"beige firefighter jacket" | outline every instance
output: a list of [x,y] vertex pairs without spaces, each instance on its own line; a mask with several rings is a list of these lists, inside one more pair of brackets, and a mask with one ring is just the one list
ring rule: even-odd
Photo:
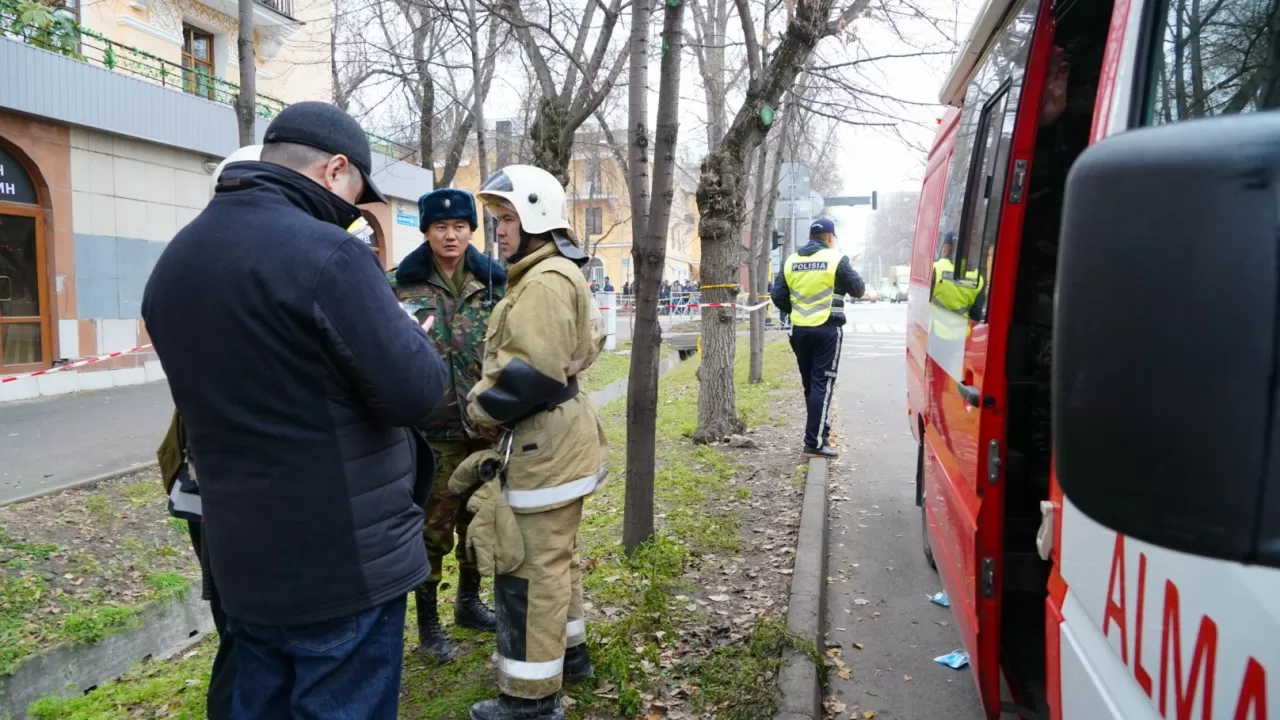
[[473,514],[467,532],[465,552],[476,564],[482,574],[488,576],[514,573],[523,563],[525,557],[523,539],[512,510],[503,497],[499,474],[503,456],[495,450],[487,449],[471,454],[461,462],[448,480],[448,489],[459,496],[469,495],[466,508]]
[[607,441],[594,407],[583,391],[566,400],[576,386],[576,376],[591,365],[603,347],[605,337],[601,314],[577,266],[561,255],[550,243],[509,267],[508,295],[493,309],[486,336],[482,378],[468,394],[468,416],[478,428],[508,428],[514,435],[504,496],[515,513],[533,513],[561,507],[594,492],[606,475]]

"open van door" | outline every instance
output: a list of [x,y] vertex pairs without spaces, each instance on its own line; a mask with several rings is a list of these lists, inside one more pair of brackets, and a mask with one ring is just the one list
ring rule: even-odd
[[1054,45],[1051,0],[988,0],[955,73],[965,67],[965,57],[980,56],[964,86],[964,102],[938,228],[938,253],[931,278],[927,379],[929,394],[924,460],[926,533],[976,678],[987,718],[997,719],[1001,713],[1000,626],[1003,573],[1004,459],[1007,387],[1005,357],[1017,271],[1022,222],[1047,66]]

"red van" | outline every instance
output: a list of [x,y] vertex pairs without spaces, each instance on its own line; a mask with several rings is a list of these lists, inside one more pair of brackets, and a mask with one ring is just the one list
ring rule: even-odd
[[[1280,129],[1280,108],[1280,0],[988,0],[940,96],[946,106],[925,172],[912,256],[907,347],[908,418],[918,444],[916,495],[922,514],[924,551],[941,576],[988,716],[1087,720],[1264,718],[1280,697],[1280,461],[1280,419],[1278,346]],[[1199,292],[1207,279],[1248,289],[1234,298]]]

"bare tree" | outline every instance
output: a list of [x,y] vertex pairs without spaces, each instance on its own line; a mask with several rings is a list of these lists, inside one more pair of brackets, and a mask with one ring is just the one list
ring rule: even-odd
[[692,35],[686,33],[686,38],[693,51],[705,93],[707,144],[708,150],[713,150],[725,134],[727,123],[727,102],[729,90],[740,82],[747,67],[747,63],[739,63],[737,69],[730,74],[727,34],[731,7],[729,0],[698,0],[691,3],[694,18]]
[[871,276],[870,269],[883,269],[898,264],[904,264],[910,261],[920,196],[920,192],[890,192],[882,196],[878,211],[872,215],[867,234],[867,247],[865,255],[868,269],[867,282],[878,282],[880,278]]
[[253,20],[254,0],[239,0],[238,11],[239,26],[237,33],[237,46],[239,62],[239,90],[235,102],[240,147],[255,145],[256,137],[256,73],[257,69],[253,30],[254,25]]
[[[543,21],[529,16],[522,4],[526,0],[499,0],[493,11],[510,25],[532,69],[541,93],[529,132],[532,145],[533,164],[550,172],[567,186],[575,132],[596,112],[613,87],[627,61],[627,53],[619,52],[609,61],[612,36],[624,5],[622,0],[609,0],[608,6],[596,0],[586,0],[574,33],[557,26],[557,15],[553,13]],[[553,65],[564,64],[563,79],[557,82]],[[595,47],[587,53],[588,38],[595,31]],[[602,15],[599,29],[594,26],[597,12]]]
[[[847,25],[865,11],[871,0],[855,0],[834,18],[837,0],[819,0],[796,4],[784,36],[768,62],[764,62],[747,0],[735,0],[746,42],[750,81],[745,100],[719,146],[704,160],[697,196],[701,219],[703,303],[732,305],[736,300],[742,218],[745,214],[745,199],[749,184],[744,161],[769,132],[772,109],[793,85],[820,40],[844,31]],[[695,441],[712,443],[742,430],[742,424],[737,414],[733,374],[736,340],[734,311],[730,308],[706,308],[703,313],[703,361],[700,369],[699,413]]]
[[628,555],[654,535],[654,484],[656,460],[656,419],[661,332],[657,312],[659,288],[665,264],[666,236],[670,218],[675,174],[684,5],[683,0],[665,2],[652,186],[648,182],[648,41],[652,10],[648,0],[634,0],[630,47],[629,167],[633,233],[632,256],[636,271],[636,312],[627,396],[627,475],[624,517],[624,547]]
[[334,104],[344,111],[349,111],[353,97],[357,91],[373,74],[373,66],[368,56],[369,44],[363,41],[358,6],[351,0],[336,0],[334,7],[334,16],[330,24],[330,47],[329,58]]

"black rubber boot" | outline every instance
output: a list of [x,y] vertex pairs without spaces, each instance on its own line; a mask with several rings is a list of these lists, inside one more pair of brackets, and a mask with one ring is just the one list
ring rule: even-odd
[[563,673],[564,681],[571,683],[583,682],[593,676],[593,669],[589,654],[587,643],[582,643],[566,650]]
[[480,576],[477,569],[461,568],[459,578],[459,583],[454,606],[454,621],[457,626],[484,631],[496,631],[496,614],[480,600]]
[[450,640],[440,625],[437,607],[437,583],[426,583],[415,590],[415,596],[418,627],[419,647],[416,652],[420,656],[441,663],[447,663],[452,660],[453,650]]
[[516,698],[504,694],[495,699],[482,701],[472,706],[469,713],[470,720],[563,720],[564,716],[558,694],[535,700]]

